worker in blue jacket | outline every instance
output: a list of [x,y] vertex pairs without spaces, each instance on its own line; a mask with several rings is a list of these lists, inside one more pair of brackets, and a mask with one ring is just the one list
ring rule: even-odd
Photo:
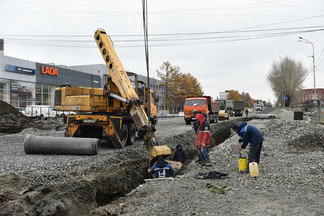
[[245,149],[249,142],[250,144],[250,148],[248,156],[248,163],[255,162],[259,164],[260,160],[260,156],[262,145],[263,140],[264,142],[264,138],[259,130],[255,127],[251,125],[249,125],[245,122],[244,122],[233,126],[233,131],[234,131],[242,138],[238,140],[240,141],[238,142],[242,143],[239,147],[240,150]]
[[160,178],[173,177],[175,176],[172,168],[171,165],[164,160],[163,156],[159,156],[159,157],[156,164],[153,167],[149,173],[153,175],[155,172],[155,178]]

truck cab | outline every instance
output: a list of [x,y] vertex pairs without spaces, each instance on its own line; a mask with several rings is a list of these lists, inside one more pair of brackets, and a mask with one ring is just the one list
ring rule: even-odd
[[207,114],[209,123],[218,122],[218,117],[219,109],[220,107],[219,102],[213,101],[212,97],[208,96],[202,96],[198,97],[190,97],[186,98],[184,106],[184,119],[186,124],[190,126],[191,122],[195,120],[193,113],[192,115],[193,110]]

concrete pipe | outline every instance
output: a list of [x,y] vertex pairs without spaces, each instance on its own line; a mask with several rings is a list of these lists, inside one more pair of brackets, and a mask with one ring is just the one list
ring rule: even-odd
[[96,155],[99,150],[99,139],[93,138],[83,138],[61,137],[53,137],[37,136],[28,134],[24,141],[24,149],[26,154],[59,154],[82,155]]

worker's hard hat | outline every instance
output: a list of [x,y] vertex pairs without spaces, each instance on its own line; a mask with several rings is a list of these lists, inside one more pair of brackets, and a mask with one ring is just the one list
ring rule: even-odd
[[194,114],[198,113],[198,109],[197,111],[196,109],[191,112]]

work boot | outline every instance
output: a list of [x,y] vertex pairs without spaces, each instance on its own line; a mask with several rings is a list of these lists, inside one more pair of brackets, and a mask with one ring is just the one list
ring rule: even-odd
[[209,157],[207,157],[204,161],[204,166],[212,166],[212,165],[211,161]]

